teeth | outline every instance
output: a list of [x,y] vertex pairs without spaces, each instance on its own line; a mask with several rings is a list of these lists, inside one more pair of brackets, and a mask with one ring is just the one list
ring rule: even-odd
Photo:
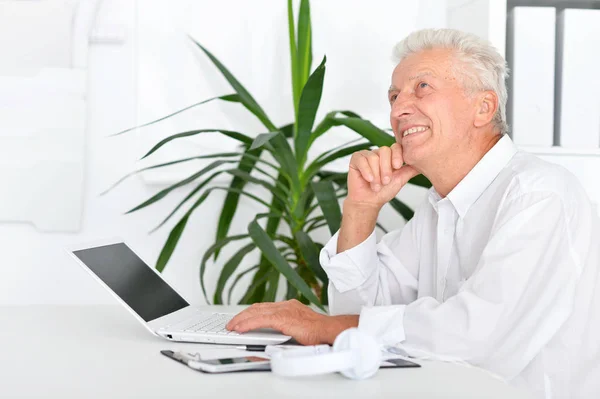
[[415,127],[405,130],[402,135],[404,137],[408,135],[413,133],[425,131],[429,128],[427,127],[419,126],[421,127]]

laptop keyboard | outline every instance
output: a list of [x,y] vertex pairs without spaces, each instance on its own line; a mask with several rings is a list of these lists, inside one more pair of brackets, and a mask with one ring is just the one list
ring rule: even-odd
[[174,329],[186,332],[213,333],[227,335],[239,335],[239,333],[227,330],[225,327],[232,318],[235,315],[223,313],[210,313],[208,314],[204,314],[187,319],[173,326]]

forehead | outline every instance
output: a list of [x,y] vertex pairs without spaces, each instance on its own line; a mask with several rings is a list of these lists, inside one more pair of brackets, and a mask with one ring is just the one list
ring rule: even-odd
[[440,79],[449,80],[454,80],[455,76],[452,66],[455,61],[452,50],[446,49],[434,49],[423,51],[409,55],[396,66],[392,75],[392,84],[396,86],[422,76],[433,76]]

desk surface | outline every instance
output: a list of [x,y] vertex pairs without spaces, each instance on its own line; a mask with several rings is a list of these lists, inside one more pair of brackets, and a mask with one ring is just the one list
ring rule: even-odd
[[[420,362],[423,367],[418,369],[397,369],[379,370],[375,377],[362,381],[351,381],[337,374],[292,379],[279,377],[269,373],[238,373],[226,375],[208,375],[190,369],[159,354],[160,349],[189,350],[197,349],[194,344],[173,343],[154,336],[133,318],[126,310],[119,306],[13,306],[0,308],[0,339],[2,350],[0,373],[0,397],[98,397],[105,398],[128,397],[158,397],[162,398],[201,397],[274,397],[311,398],[315,397],[434,398],[525,398],[530,397],[477,369],[438,362]],[[224,307],[224,312],[236,309]]]

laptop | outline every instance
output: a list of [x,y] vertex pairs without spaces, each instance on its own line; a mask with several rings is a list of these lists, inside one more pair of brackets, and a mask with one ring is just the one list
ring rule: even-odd
[[218,311],[216,306],[214,311],[210,311],[210,305],[200,308],[191,305],[172,287],[164,280],[158,271],[148,265],[124,242],[119,239],[107,242],[84,245],[68,249],[69,254],[100,283],[153,334],[172,341],[243,345],[274,345],[288,341],[291,337],[270,329],[264,329],[241,333],[228,331],[225,327],[228,322],[235,314]]

